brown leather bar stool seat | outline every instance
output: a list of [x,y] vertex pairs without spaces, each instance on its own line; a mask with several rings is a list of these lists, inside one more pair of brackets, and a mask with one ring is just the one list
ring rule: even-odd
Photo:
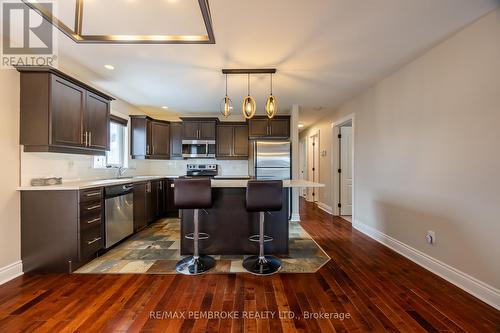
[[177,272],[187,275],[197,275],[202,274],[215,267],[215,260],[209,256],[200,256],[199,251],[199,240],[207,239],[209,236],[208,234],[199,232],[199,209],[206,209],[212,207],[212,192],[210,179],[206,178],[192,178],[188,179],[174,179],[174,203],[177,208],[182,209],[194,209],[194,233],[185,235],[186,239],[192,239],[194,248],[193,255],[180,260],[176,265]]
[[270,275],[279,271],[282,266],[281,260],[276,257],[264,254],[264,243],[274,240],[271,237],[264,235],[265,212],[280,211],[283,204],[282,200],[283,196],[283,184],[281,180],[252,180],[248,182],[246,194],[246,208],[248,212],[259,212],[259,235],[249,237],[250,241],[259,242],[259,255],[246,258],[243,262],[243,267],[249,272],[256,275]]

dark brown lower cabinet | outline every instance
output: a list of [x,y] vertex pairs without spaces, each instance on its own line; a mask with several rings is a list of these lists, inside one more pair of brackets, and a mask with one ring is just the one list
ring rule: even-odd
[[70,273],[96,257],[99,252],[104,246],[103,188],[95,188],[79,191],[75,190],[61,191],[46,191],[42,190],[36,191],[21,191],[21,254],[24,272],[35,272]]
[[149,190],[147,193],[147,201],[149,210],[148,211],[148,224],[152,223],[158,219],[160,215],[159,212],[159,185],[161,181],[159,180],[154,180],[149,182]]
[[135,183],[134,186],[134,219],[134,233],[142,229],[147,226],[148,222],[147,211],[147,202],[146,198],[147,194],[147,182],[140,183]]
[[175,207],[174,198],[174,190],[173,186],[174,180],[172,179],[165,179],[164,195],[165,197],[165,215],[171,217],[177,217],[179,213],[179,210]]
[[[24,272],[57,273],[70,273],[97,257],[100,252],[104,251],[105,238],[104,193],[104,188],[93,188],[82,190],[69,190],[65,191],[53,190],[21,191],[21,253]],[[157,179],[153,180],[134,183],[134,232],[138,232],[149,224],[161,218],[168,216],[178,216],[178,211],[174,205],[173,196],[172,179]]]

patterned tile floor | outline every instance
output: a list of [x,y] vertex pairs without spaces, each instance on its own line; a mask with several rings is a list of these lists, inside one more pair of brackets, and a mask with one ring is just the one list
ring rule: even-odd
[[[79,269],[74,273],[93,274],[109,273],[122,274],[128,273],[147,274],[176,274],[175,265],[180,258],[180,224],[178,219],[165,219],[154,224],[125,241],[98,258]],[[283,264],[282,273],[314,273],[330,260],[329,256],[322,250],[302,228],[299,223],[291,222],[289,230],[290,255],[281,257]],[[244,272],[242,265],[243,256],[235,256],[219,255],[214,257],[217,261],[216,268],[210,273],[229,273]]]

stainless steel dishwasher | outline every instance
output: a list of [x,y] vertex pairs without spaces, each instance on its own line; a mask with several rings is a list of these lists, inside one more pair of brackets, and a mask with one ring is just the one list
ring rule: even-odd
[[109,186],[105,188],[105,247],[106,249],[117,243],[133,233],[133,185],[130,184],[123,185]]

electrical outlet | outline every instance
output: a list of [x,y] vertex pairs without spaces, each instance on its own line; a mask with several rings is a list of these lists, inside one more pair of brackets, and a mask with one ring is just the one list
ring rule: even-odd
[[426,239],[427,243],[431,245],[435,244],[436,240],[435,232],[431,230],[429,230],[428,232],[427,230]]

